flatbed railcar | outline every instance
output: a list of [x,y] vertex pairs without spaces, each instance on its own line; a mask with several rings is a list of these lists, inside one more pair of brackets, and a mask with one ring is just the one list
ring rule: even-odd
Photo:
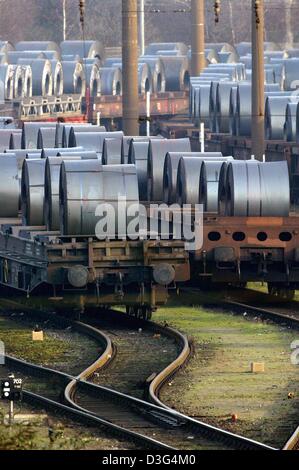
[[2,221],[0,235],[0,284],[2,288],[9,289],[34,303],[42,302],[46,299],[49,307],[79,306],[83,311],[86,306],[107,306],[126,305],[129,314],[147,319],[157,307],[166,303],[170,289],[176,287],[177,283],[186,282],[190,279],[189,255],[185,250],[184,241],[165,241],[143,240],[134,241],[122,240],[98,240],[92,237],[61,237],[58,233],[46,232],[46,227],[21,227],[21,221]]

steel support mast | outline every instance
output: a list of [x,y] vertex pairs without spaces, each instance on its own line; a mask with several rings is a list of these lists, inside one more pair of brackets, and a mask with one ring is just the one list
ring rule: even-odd
[[122,0],[122,52],[123,86],[123,130],[125,134],[135,136],[139,135],[139,107],[138,84],[138,15],[137,0]]
[[252,153],[256,159],[262,161],[265,150],[265,131],[264,127],[265,117],[264,86],[265,81],[264,70],[264,0],[252,0]]
[[198,76],[206,66],[205,53],[205,0],[192,0],[191,3],[192,29],[192,38],[191,42],[192,54],[191,68],[192,76]]

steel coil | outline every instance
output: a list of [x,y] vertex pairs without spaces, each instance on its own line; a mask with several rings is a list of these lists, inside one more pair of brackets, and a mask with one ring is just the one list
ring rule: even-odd
[[67,148],[68,147],[76,147],[75,142],[75,134],[78,133],[85,133],[83,132],[92,133],[97,133],[106,132],[106,128],[104,126],[86,125],[77,124],[73,124],[69,125],[65,125],[63,129],[62,137],[63,147]]
[[[290,191],[288,167],[286,162],[280,162],[262,163],[254,160],[248,161],[236,161],[228,163],[228,168],[226,174],[220,173],[219,192],[219,209],[221,213],[228,216],[249,217],[262,216],[267,217],[272,216],[276,216],[280,217],[289,215],[290,203]],[[276,191],[279,186],[280,190]]]
[[86,64],[85,66],[86,82],[89,88],[91,96],[94,97],[100,96],[101,92],[101,80],[100,71],[98,65],[94,64]]
[[69,148],[76,147],[84,147],[84,149],[96,151],[98,153],[102,154],[103,150],[104,138],[110,138],[117,139],[121,140],[124,135],[122,131],[112,132],[101,132],[97,131],[91,132],[77,132],[76,127],[70,131],[69,144]]
[[83,59],[83,58],[87,58],[94,59],[96,58],[102,61],[106,60],[105,59],[105,49],[102,43],[98,41],[88,40],[84,41],[78,40],[69,40],[61,42],[60,47],[62,55],[79,56]]
[[51,60],[50,61],[52,69],[53,85],[53,92],[54,96],[62,96],[64,92],[64,85],[63,72],[62,63],[59,61],[55,59]]
[[29,153],[27,150],[26,159],[31,160],[36,160],[41,159],[41,155],[42,151],[37,151],[31,150]]
[[103,143],[102,162],[103,165],[119,165],[124,163],[123,159],[122,150],[122,139],[109,138],[105,138]]
[[80,159],[85,160],[95,159],[101,161],[101,159],[97,153],[93,151],[89,151],[85,150],[82,147],[81,151],[80,149],[73,148],[75,149],[62,149],[57,153],[57,157],[61,157],[65,158],[66,157],[80,157]]
[[286,108],[287,104],[291,101],[291,96],[268,96],[266,100],[265,109],[265,135],[267,140],[284,140],[284,128],[286,112]]
[[38,132],[41,127],[43,128],[50,127],[54,128],[56,127],[56,123],[43,122],[25,122],[23,123],[22,132],[22,149],[37,149],[37,142]]
[[[45,168],[45,183],[44,206],[44,219],[47,229],[51,231],[56,231],[60,230],[60,214],[59,195],[60,173],[62,162],[69,160],[69,157],[65,157],[61,158],[57,157],[50,157],[46,159]],[[77,160],[81,160],[81,157],[72,157],[71,161]]]
[[[139,94],[144,94],[147,92],[153,92],[153,83],[151,70],[148,64],[144,62],[138,62],[138,88]],[[122,70],[122,58],[110,58],[105,61],[105,66],[111,67],[116,67]]]
[[239,136],[251,136],[251,116],[252,112],[251,89],[251,83],[239,83],[236,94],[236,112],[235,116],[236,120],[236,134]]
[[175,42],[177,43],[151,43],[146,47],[145,54],[148,55],[157,55],[158,50],[159,51],[174,51],[183,56],[188,54],[188,48],[184,43],[180,42]]
[[0,217],[17,218],[19,210],[20,192],[19,174],[17,159],[14,154],[5,154],[0,156],[1,175],[0,194],[1,205],[0,206]]
[[286,141],[291,142],[295,142],[296,140],[297,124],[297,113],[298,103],[288,103],[286,107],[285,125],[284,130],[284,137]]
[[202,165],[200,177],[200,185],[199,202],[204,206],[204,212],[214,213],[218,213],[219,207],[218,196],[219,198],[219,187],[220,175],[226,171],[227,167],[227,162],[233,158],[228,159],[224,159],[217,161],[211,161],[205,160]]
[[63,74],[64,80],[64,94],[79,94],[84,96],[86,92],[86,79],[83,64],[77,61],[62,61]]
[[230,133],[230,108],[231,92],[232,88],[237,88],[237,84],[234,82],[219,82],[217,87],[216,98],[216,133]]
[[22,172],[21,195],[21,203],[22,217],[24,225],[33,226],[40,226],[44,225],[44,209],[45,175],[45,166],[46,160],[42,159],[25,160],[23,166]]
[[3,53],[7,53],[7,52],[15,50],[14,46],[8,41],[0,41],[0,52]]
[[203,160],[192,157],[182,157],[179,163],[177,173],[177,179],[176,188],[177,186],[176,197],[177,197],[176,202],[180,205],[192,204],[191,205],[199,204],[199,188],[201,168],[203,163]]
[[53,148],[55,144],[56,128],[54,127],[41,127],[38,132],[37,143],[37,149]]
[[10,148],[10,143],[11,139],[12,131],[11,129],[0,129],[0,152],[4,152],[6,150]]
[[184,56],[179,56],[175,57],[162,57],[162,61],[165,69],[166,91],[183,91],[188,90],[190,83],[190,77],[189,64],[188,59]]
[[[61,230],[63,235],[78,235],[99,236],[97,229],[100,218],[96,211],[104,204],[109,204],[115,209],[116,220],[108,220],[106,238],[113,238],[126,236],[124,229],[120,221],[126,219],[126,215],[118,210],[118,204],[119,196],[126,199],[126,208],[133,204],[135,205],[139,204],[136,168],[132,165],[109,165],[103,166],[98,161],[92,160],[84,160],[86,161],[67,162],[63,162],[61,167],[60,184],[60,202]],[[128,223],[131,217],[127,218]]]
[[30,65],[32,70],[32,92],[33,96],[52,96],[53,92],[53,81],[51,61],[42,59],[31,60],[19,59],[19,64],[23,66],[26,65]]
[[139,59],[139,63],[145,63],[149,66],[152,75],[153,91],[157,93],[161,93],[165,92],[166,87],[165,68],[163,62],[160,58],[156,57],[151,57],[143,56]]
[[0,53],[0,65],[8,65],[9,63],[9,62],[8,58],[7,53]]
[[24,97],[32,97],[32,89],[33,85],[32,76],[32,70],[30,65],[26,65],[28,66],[22,66],[23,76],[23,93]]
[[60,49],[56,42],[48,41],[22,41],[17,43],[15,47],[16,51],[55,51],[59,53],[60,53]]
[[296,89],[298,85],[298,77],[299,59],[297,58],[294,58],[290,59],[284,60],[283,71],[283,77],[284,89],[288,91],[288,90],[291,91]]
[[110,95],[115,96],[122,95],[122,73],[120,67],[100,67],[101,83],[101,95]]
[[24,77],[23,66],[19,65],[12,65],[11,67],[13,68],[14,72],[14,79],[13,77],[14,82],[13,91],[13,95],[15,99],[19,99],[23,97],[24,95]]
[[21,147],[21,143],[22,133],[21,129],[15,129],[17,130],[12,130],[11,136],[10,138],[9,149],[17,149]]
[[0,83],[2,88],[1,89],[2,97],[3,95],[6,100],[12,100],[14,97],[14,67],[10,65],[0,65]]
[[195,103],[194,106],[195,122],[198,127],[200,123],[204,123],[207,128],[210,124],[210,113],[211,91],[211,83],[205,85],[201,85],[195,89],[195,95],[194,99]]
[[[131,149],[131,143],[134,142],[145,142],[149,143],[149,140],[160,140],[164,138],[160,136],[153,136],[149,137],[145,136],[123,136],[122,141],[122,156],[124,163],[132,163],[133,165],[133,161],[130,162],[130,157],[129,157]],[[147,156],[148,151],[145,155]]]
[[191,152],[191,145],[189,139],[152,140],[151,138],[149,145],[148,152],[148,199],[155,202],[163,200],[163,173],[165,160],[167,152]]
[[56,131],[55,146],[58,147],[69,147],[69,135],[72,128],[72,127],[84,130],[87,127],[91,128],[92,125],[88,123],[84,124],[83,123],[77,124],[74,123],[70,124],[66,124],[58,123],[56,126]]
[[168,204],[172,204],[177,202],[177,192],[178,170],[179,165],[181,158],[196,158],[199,162],[199,160],[206,161],[217,161],[219,160],[226,161],[233,158],[231,157],[223,157],[222,153],[214,152],[201,153],[195,152],[188,152],[184,153],[180,152],[170,152],[166,155],[163,174],[163,201]]
[[131,143],[128,160],[128,163],[136,166],[137,176],[138,179],[139,197],[141,201],[146,201],[148,198],[148,180],[147,176],[148,158],[148,154],[149,142],[132,141]]

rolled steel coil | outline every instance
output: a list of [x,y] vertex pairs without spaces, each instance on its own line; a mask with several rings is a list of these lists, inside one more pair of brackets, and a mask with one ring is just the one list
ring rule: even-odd
[[32,70],[30,65],[26,65],[28,66],[22,66],[23,76],[23,91],[24,97],[29,98],[27,97],[32,97],[32,89],[33,85],[32,76]]
[[14,80],[13,90],[13,94],[15,99],[19,99],[23,97],[25,93],[24,90],[24,77],[23,66],[19,65],[12,65],[12,67],[14,71],[14,76],[13,80]]
[[146,201],[148,198],[148,179],[147,174],[148,168],[147,170],[148,164],[148,155],[149,141],[145,142],[135,141],[131,141],[130,150],[129,152],[128,163],[136,166],[137,176],[138,179],[139,197],[141,201]]
[[287,104],[291,101],[291,96],[268,96],[266,100],[265,109],[265,135],[267,140],[284,140],[284,129],[286,112],[286,108]]
[[23,123],[22,132],[22,149],[37,149],[37,142],[38,132],[41,127],[45,128],[48,127],[56,128],[56,123],[44,122],[25,122]]
[[157,55],[157,52],[162,50],[167,51],[175,51],[180,55],[185,56],[183,55],[187,55],[188,51],[188,47],[184,43],[178,42],[176,43],[152,43],[147,46],[145,50],[145,54],[148,55]]
[[[265,217],[274,216],[288,216],[290,208],[290,188],[288,167],[287,162],[280,162],[262,163],[255,160],[239,161],[230,162],[224,176],[221,172],[219,186],[219,208],[221,213],[230,216],[248,217],[261,216]],[[279,186],[280,190],[276,191]]]
[[83,64],[77,61],[62,61],[63,74],[64,80],[64,94],[79,94],[84,96],[86,92],[86,79]]
[[237,97],[238,87],[233,87],[231,90],[230,95],[229,116],[229,133],[234,136],[238,135],[237,134],[237,119],[236,115],[237,105]]
[[56,128],[54,127],[44,127],[46,128],[41,127],[38,132],[37,143],[37,149],[53,148],[55,144]]
[[83,150],[75,149],[62,149],[57,153],[57,157],[64,157],[62,158],[69,157],[80,157],[80,159],[85,160],[95,159],[101,161],[101,160],[96,152],[92,151]]
[[82,128],[90,127],[91,129],[92,124],[87,123],[83,124],[83,123],[78,124],[74,123],[70,124],[58,123],[56,126],[56,130],[55,147],[68,147],[69,145],[69,135],[72,128],[72,127],[77,128],[84,129]]
[[193,204],[191,205],[199,204],[199,191],[200,177],[203,160],[192,157],[182,157],[179,163],[177,173],[177,181],[176,185],[177,189],[176,196],[177,197],[176,202],[180,205]]
[[286,115],[285,119],[284,136],[285,140],[289,142],[296,142],[297,122],[297,113],[298,103],[288,103],[286,107]]
[[236,134],[239,136],[251,136],[251,116],[252,112],[251,89],[251,83],[239,83],[237,88],[236,103]]
[[220,64],[221,63],[228,64],[235,64],[240,62],[240,57],[237,52],[220,52],[218,55]]
[[10,65],[0,65],[0,75],[1,93],[3,97],[7,100],[12,100],[14,97],[14,67]]
[[298,80],[299,58],[294,58],[290,59],[284,60],[283,71],[283,79],[284,89],[287,91],[294,91],[298,86]]
[[12,131],[11,129],[0,129],[0,152],[4,152],[6,150],[10,148],[10,143],[11,139]]
[[297,48],[291,48],[293,49],[289,49],[286,51],[288,55],[288,58],[299,58],[299,49]]
[[46,60],[47,58],[43,52],[39,51],[12,51],[7,53],[7,56],[10,64],[14,64],[16,65],[18,64],[20,59],[27,60],[28,60],[28,64],[30,64],[32,60],[39,59],[41,59]]
[[12,130],[11,136],[10,138],[9,149],[19,149],[21,146],[22,131],[19,129],[15,129],[17,130]]
[[38,59],[34,60],[30,60],[20,59],[19,62],[20,65],[30,65],[32,70],[32,92],[33,96],[52,96],[53,92],[53,79],[51,62],[48,60]]
[[67,148],[68,147],[76,147],[76,145],[74,145],[75,136],[76,132],[78,133],[82,133],[86,132],[91,133],[97,133],[106,132],[106,130],[104,126],[87,125],[75,124],[71,124],[69,125],[65,125],[63,129],[62,139],[63,145],[63,147]]
[[0,217],[14,218],[18,217],[20,196],[20,192],[19,173],[17,159],[14,154],[5,154],[0,156],[1,175],[0,194],[1,205],[0,206]]
[[188,59],[184,56],[179,56],[175,57],[163,57],[162,61],[165,68],[166,91],[183,91],[188,90],[190,83],[190,78],[189,63]]
[[212,161],[204,160],[203,164],[201,168],[200,181],[200,185],[199,202],[204,206],[204,212],[214,213],[218,213],[219,207],[219,203],[218,199],[219,195],[219,188],[220,174],[222,174],[226,171],[227,167],[227,162],[232,159],[224,159],[216,161]]
[[[75,235],[96,236],[102,235],[97,229],[100,219],[100,215],[96,215],[100,206],[104,209],[103,204],[108,204],[115,209],[116,220],[109,220],[110,210],[108,217],[106,238],[110,238],[114,239],[120,236],[125,236],[124,229],[121,225],[120,220],[126,218],[124,213],[118,211],[118,203],[119,197],[126,198],[126,209],[130,206],[139,204],[137,175],[136,168],[132,165],[101,165],[97,160],[84,160],[86,161],[63,162],[61,167],[60,182],[60,202],[61,230],[63,235]],[[110,231],[110,221],[113,225]],[[130,222],[131,216],[126,221]]]
[[18,42],[15,46],[16,51],[56,51],[60,54],[60,49],[56,42],[48,41],[20,41],[22,42]]
[[[209,49],[205,49],[205,57],[208,63],[212,63],[216,64],[220,62],[220,58],[218,53],[215,49],[211,48],[207,48]],[[191,58],[191,53],[190,55],[190,60]]]
[[161,93],[165,92],[166,88],[165,68],[162,60],[158,57],[151,57],[143,56],[139,58],[139,63],[146,63],[150,69],[151,71],[153,87],[153,91],[157,93]]
[[[59,156],[59,155],[57,154],[62,153],[65,151],[69,152],[71,150],[69,149],[52,147],[46,147],[48,148],[43,148],[41,151],[41,158],[45,158]],[[83,147],[77,147],[79,148],[70,149],[73,150],[72,154],[73,153],[78,152],[82,152],[84,151]]]
[[[45,165],[45,183],[44,206],[44,219],[47,229],[51,231],[56,231],[60,230],[60,215],[59,194],[60,174],[62,162],[70,159],[69,157],[65,157],[61,158],[57,157],[47,157]],[[77,160],[81,160],[81,157],[75,156],[71,158],[72,161]]]
[[94,64],[86,64],[85,66],[86,82],[90,90],[91,97],[95,97],[100,96],[101,92],[101,80],[100,71],[98,65]]
[[139,94],[144,94],[148,92],[152,92],[153,90],[153,82],[151,70],[148,64],[146,63],[139,63],[138,66],[138,72],[139,90]]
[[53,92],[54,96],[62,96],[64,92],[64,85],[63,70],[62,63],[59,61],[55,59],[51,60],[50,61],[52,69],[53,85]]
[[117,96],[122,95],[122,73],[120,67],[100,67],[101,83],[101,95],[108,95]]
[[160,140],[153,140],[151,139],[149,143],[148,154],[148,199],[155,202],[163,200],[163,173],[165,160],[167,152],[191,152],[191,148],[190,139]]
[[163,174],[163,201],[168,204],[172,204],[178,201],[177,193],[178,169],[181,158],[195,158],[199,160],[205,161],[209,161],[220,160],[225,161],[228,159],[233,157],[223,157],[222,153],[214,152],[201,153],[195,152],[188,152],[184,153],[180,152],[170,152],[166,155]]
[[119,165],[124,163],[123,159],[122,148],[122,139],[109,138],[105,138],[103,143],[102,162],[103,165]]
[[33,226],[40,226],[44,225],[44,205],[45,183],[45,169],[46,159],[30,159],[24,161],[22,172],[21,195],[21,203],[22,217],[24,225]]
[[0,65],[8,65],[9,63],[8,57],[7,53],[0,53]]
[[79,147],[81,146],[85,148],[83,149],[96,151],[97,153],[102,154],[103,150],[104,138],[112,138],[121,140],[124,135],[122,131],[112,132],[77,132],[75,129],[73,133],[71,130],[69,142],[70,143],[69,147]]
[[29,151],[31,152],[27,152],[26,157],[26,159],[31,160],[36,160],[41,159],[41,155],[42,151],[37,152],[33,150]]
[[8,41],[0,41],[0,52],[3,53],[7,53],[7,52],[15,50],[13,44]]
[[206,85],[200,85],[195,91],[195,95],[194,100],[195,102],[194,107],[195,121],[196,125],[200,125],[200,123],[204,123],[207,128],[210,124],[210,114],[211,92],[211,85],[210,83]]
[[220,81],[217,86],[216,97],[216,132],[221,133],[230,133],[230,108],[231,92],[232,88],[237,88],[237,84],[234,82],[226,82]]
[[106,60],[105,59],[105,49],[102,43],[98,41],[89,40],[85,41],[77,40],[69,40],[61,42],[60,47],[62,55],[67,55],[74,56],[78,55],[81,59],[86,58],[94,59],[96,58],[102,61]]
[[160,140],[164,138],[161,136],[153,136],[149,137],[145,136],[123,136],[122,141],[122,156],[124,163],[130,163],[129,161],[129,157],[131,149],[131,143],[134,142],[145,142],[149,143],[149,139],[156,140]]

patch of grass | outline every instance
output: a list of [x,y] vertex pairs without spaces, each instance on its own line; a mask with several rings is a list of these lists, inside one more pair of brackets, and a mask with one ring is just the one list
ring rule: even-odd
[[[175,378],[171,387],[165,387],[162,393],[162,399],[172,406],[188,414],[247,436],[279,447],[283,445],[298,424],[299,398],[298,370],[291,363],[290,357],[291,353],[290,346],[293,339],[298,339],[299,333],[288,328],[224,312],[220,310],[216,311],[196,305],[201,299],[197,296],[184,294],[178,298],[173,298],[169,305],[159,310],[154,317],[155,321],[166,322],[184,332],[193,340],[195,347],[195,355],[185,370]],[[259,374],[250,373],[250,362],[265,362],[265,373]],[[238,422],[232,425],[231,419],[232,414],[238,414]],[[293,399],[288,398],[288,392],[296,393]]]

